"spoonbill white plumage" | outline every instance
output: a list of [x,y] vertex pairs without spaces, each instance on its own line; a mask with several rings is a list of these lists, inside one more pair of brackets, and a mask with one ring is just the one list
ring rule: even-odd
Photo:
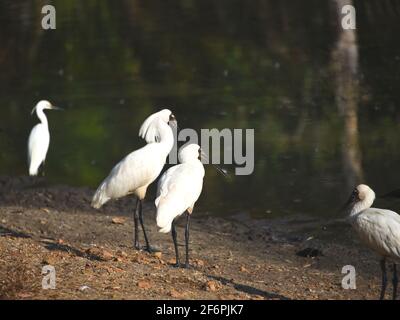
[[176,165],[172,167],[164,173],[159,181],[155,204],[157,208],[157,225],[162,233],[167,233],[172,230],[172,236],[174,244],[176,256],[176,267],[180,266],[177,242],[177,236],[175,226],[175,220],[186,211],[186,227],[185,231],[186,259],[185,267],[189,268],[189,221],[195,204],[201,194],[203,183],[203,179],[205,172],[201,159],[201,153],[200,146],[196,144],[189,144],[181,148],[178,155],[180,164]]
[[39,101],[33,109],[31,113],[32,114],[36,111],[37,116],[41,122],[33,127],[30,134],[28,141],[28,158],[29,174],[32,176],[37,176],[39,167],[43,164],[44,165],[50,141],[50,137],[47,118],[43,110],[47,109],[52,110],[61,110],[63,109],[53,106],[49,101],[43,100]]
[[381,301],[384,297],[387,285],[386,264],[386,259],[393,260],[393,277],[392,281],[393,287],[393,298],[395,301],[397,294],[397,289],[398,281],[396,263],[400,258],[400,216],[395,212],[388,210],[375,208],[371,208],[375,198],[375,193],[369,186],[362,184],[355,188],[347,204],[351,206],[351,211],[349,216],[349,220],[363,242],[371,249],[381,256],[380,264],[382,273],[382,285],[380,297]]
[[111,199],[117,199],[133,193],[137,198],[134,214],[134,247],[139,250],[138,226],[139,220],[143,231],[147,250],[151,252],[151,249],[144,226],[142,211],[142,202],[145,197],[148,186],[158,177],[174,144],[174,139],[173,132],[169,124],[176,125],[176,121],[175,117],[170,110],[165,109],[149,116],[142,125],[138,135],[146,140],[147,145],[129,154],[124,158],[112,169],[110,173],[99,186],[93,197],[92,206],[97,209]]

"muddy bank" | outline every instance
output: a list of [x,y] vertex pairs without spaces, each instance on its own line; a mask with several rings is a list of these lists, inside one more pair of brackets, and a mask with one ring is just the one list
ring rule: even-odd
[[[3,176],[0,180],[0,297],[15,299],[374,299],[378,297],[380,286],[379,269],[375,256],[361,246],[349,226],[339,221],[322,221],[305,217],[253,221],[242,215],[226,219],[203,217],[200,211],[193,216],[191,228],[191,270],[173,268],[174,250],[171,236],[158,233],[155,224],[155,210],[149,200],[144,207],[145,220],[151,243],[157,246],[161,253],[150,254],[144,251],[137,251],[132,248],[133,219],[125,213],[131,212],[133,200],[128,198],[111,202],[98,211],[90,208],[90,201],[93,191],[88,188],[73,188],[66,186],[50,186],[25,177],[9,179]],[[345,290],[341,288],[342,267],[349,264],[355,265],[357,273],[357,290]],[[56,290],[43,290],[41,270],[44,265],[54,265],[56,272]],[[184,251],[183,218],[178,233],[182,258]]]

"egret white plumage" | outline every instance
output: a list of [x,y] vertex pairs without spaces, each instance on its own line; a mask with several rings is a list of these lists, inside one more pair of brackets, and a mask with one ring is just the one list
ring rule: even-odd
[[375,193],[369,186],[362,184],[355,188],[347,204],[351,206],[351,211],[349,216],[349,220],[363,242],[376,253],[382,257],[380,263],[382,274],[382,285],[380,299],[384,298],[387,284],[386,263],[386,259],[393,260],[393,277],[392,281],[393,287],[393,299],[396,299],[398,282],[396,262],[400,260],[400,216],[395,212],[385,209],[371,208],[375,198]]
[[36,111],[37,116],[41,122],[33,127],[30,134],[28,141],[28,158],[29,174],[32,176],[37,176],[40,165],[44,165],[49,145],[50,139],[50,135],[49,131],[47,118],[44,112],[45,109],[54,110],[61,110],[63,109],[53,106],[49,101],[43,100],[36,104],[31,113],[32,114]]
[[159,175],[174,144],[174,138],[172,129],[168,124],[176,125],[176,121],[175,117],[170,110],[164,109],[148,117],[142,125],[138,135],[146,140],[147,145],[129,154],[114,167],[98,188],[93,197],[92,204],[93,208],[99,208],[104,204],[111,199],[117,199],[133,193],[137,198],[134,214],[134,247],[139,250],[138,226],[139,220],[143,231],[147,250],[151,252],[151,249],[144,226],[142,210],[142,202],[146,195],[147,188]]
[[174,244],[176,256],[176,266],[180,266],[175,223],[176,219],[186,211],[186,227],[185,231],[186,259],[185,267],[189,267],[189,221],[195,204],[201,194],[203,183],[203,179],[205,172],[201,159],[201,155],[200,146],[196,144],[189,144],[181,148],[178,155],[180,164],[176,165],[172,167],[164,173],[159,181],[155,204],[157,208],[157,225],[162,233],[167,233],[172,230],[172,236]]

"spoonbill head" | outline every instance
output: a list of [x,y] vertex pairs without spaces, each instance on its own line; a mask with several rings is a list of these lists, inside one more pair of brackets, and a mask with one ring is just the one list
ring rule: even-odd
[[139,131],[139,136],[144,139],[148,143],[159,142],[161,139],[161,135],[160,124],[163,123],[169,124],[170,126],[175,127],[177,126],[177,122],[175,117],[173,113],[168,109],[164,109],[160,111],[149,116],[143,123]]
[[344,207],[345,208],[350,208],[352,212],[353,211],[360,211],[367,208],[371,207],[375,199],[375,193],[369,186],[364,184],[361,184],[354,188],[354,189]]
[[178,153],[178,159],[181,164],[191,162],[196,162],[197,164],[197,160],[201,160],[202,153],[199,145],[195,144],[188,144],[182,147],[181,147]]
[[380,299],[384,298],[387,283],[386,264],[386,259],[393,260],[393,277],[392,281],[393,287],[393,299],[396,299],[397,293],[398,278],[397,275],[396,262],[400,260],[400,217],[396,212],[384,209],[375,208],[371,208],[375,198],[375,192],[367,185],[361,184],[354,189],[348,202],[350,209],[349,220],[351,224],[356,231],[362,242],[381,257],[380,263],[382,274],[382,285]]

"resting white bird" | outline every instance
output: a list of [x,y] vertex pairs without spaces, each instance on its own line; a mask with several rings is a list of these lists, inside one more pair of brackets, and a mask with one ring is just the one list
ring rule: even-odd
[[140,249],[138,234],[138,222],[140,222],[144,235],[147,251],[152,251],[144,227],[142,211],[142,201],[145,197],[148,186],[158,177],[174,144],[174,137],[172,129],[168,124],[176,125],[176,121],[175,117],[170,110],[164,109],[148,117],[142,125],[138,135],[146,140],[147,145],[129,154],[114,167],[98,188],[93,197],[92,206],[97,209],[111,199],[117,199],[133,193],[137,198],[134,214],[134,245],[136,249]]
[[157,208],[157,225],[162,233],[167,233],[172,230],[172,236],[174,244],[176,256],[176,267],[180,266],[175,225],[175,220],[186,211],[186,227],[185,232],[186,254],[186,260],[185,267],[189,268],[189,220],[195,204],[201,194],[203,183],[203,179],[205,172],[201,159],[201,153],[200,146],[196,144],[190,144],[184,146],[180,149],[178,157],[181,164],[172,167],[164,173],[159,181],[155,204]]
[[47,109],[52,110],[61,110],[63,109],[53,106],[49,101],[42,100],[36,104],[31,113],[32,115],[36,110],[37,117],[40,119],[41,123],[35,125],[31,131],[28,141],[28,158],[29,174],[32,176],[37,176],[40,165],[44,165],[49,145],[50,140],[50,136],[48,126],[48,122],[43,110]]
[[375,198],[375,194],[373,190],[366,185],[362,184],[355,188],[347,204],[351,206],[351,211],[349,216],[349,220],[363,242],[371,249],[381,256],[380,264],[382,272],[382,285],[380,299],[384,298],[387,283],[386,266],[386,259],[393,260],[393,299],[396,299],[398,280],[397,276],[396,263],[400,258],[400,216],[395,212],[388,210],[375,208],[371,208]]

